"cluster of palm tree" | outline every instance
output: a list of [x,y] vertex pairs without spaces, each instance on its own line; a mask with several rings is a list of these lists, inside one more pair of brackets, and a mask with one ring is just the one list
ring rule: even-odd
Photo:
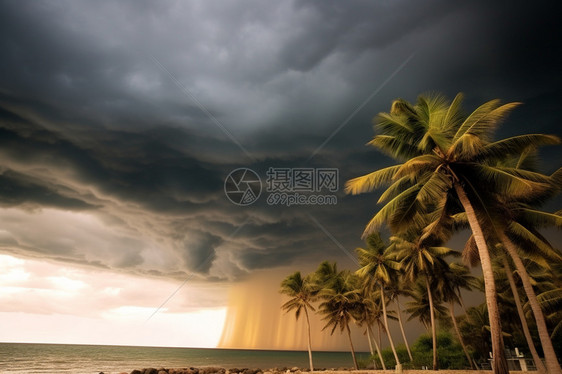
[[[545,317],[524,261],[561,263],[562,257],[538,231],[541,226],[562,226],[562,218],[559,213],[547,213],[538,209],[544,201],[558,193],[562,184],[561,168],[551,175],[544,175],[536,170],[536,157],[538,146],[560,143],[556,136],[537,134],[521,135],[494,141],[494,132],[502,121],[519,103],[501,104],[498,99],[486,102],[467,116],[461,109],[462,95],[458,94],[451,103],[440,95],[421,95],[414,105],[402,99],[395,100],[389,113],[380,113],[376,120],[377,134],[369,143],[402,164],[387,167],[348,181],[346,191],[352,194],[368,192],[387,185],[378,202],[385,204],[368,223],[364,233],[365,237],[386,224],[394,235],[409,243],[405,252],[417,252],[408,264],[412,272],[424,274],[429,285],[429,274],[435,271],[427,265],[437,262],[432,258],[445,250],[443,246],[459,228],[469,227],[472,234],[463,252],[466,262],[479,262],[482,268],[493,355],[492,367],[495,373],[502,374],[508,373],[494,273],[494,261],[504,261],[508,273],[512,262],[520,279],[532,313],[545,357],[546,369],[538,362],[539,370],[555,374],[562,373],[549,333]],[[543,304],[555,304],[543,298]],[[430,291],[427,298],[433,303]]]
[[[354,195],[387,186],[378,201],[385,204],[368,223],[364,232],[367,247],[356,249],[361,267],[354,273],[337,270],[335,264],[322,263],[316,272],[304,278],[297,272],[283,281],[282,292],[293,298],[282,307],[287,310],[305,311],[308,320],[308,311],[316,311],[313,302],[320,302],[318,307],[332,333],[338,328],[348,335],[356,368],[349,325],[353,321],[364,328],[370,344],[374,343],[384,369],[380,347],[371,330],[375,325],[387,335],[396,363],[400,363],[388,325],[388,304],[394,301],[404,340],[399,294],[411,297],[406,309],[411,318],[417,318],[431,331],[433,347],[433,369],[438,369],[436,320],[448,316],[469,363],[474,364],[461,332],[471,325],[481,325],[482,330],[472,329],[472,335],[479,333],[491,339],[492,367],[496,374],[508,374],[502,325],[500,315],[515,305],[522,330],[538,370],[543,373],[562,374],[552,338],[562,334],[562,289],[561,272],[562,256],[539,231],[544,226],[562,227],[562,212],[549,213],[540,210],[545,201],[558,193],[562,184],[562,168],[551,175],[540,174],[537,167],[537,153],[540,146],[560,143],[556,136],[537,134],[521,135],[494,141],[494,132],[505,117],[519,103],[500,104],[499,100],[488,101],[466,116],[461,109],[462,97],[461,93],[450,102],[440,95],[421,95],[415,104],[399,99],[393,102],[389,113],[380,113],[376,119],[377,135],[368,143],[402,163],[375,171],[347,182],[346,192]],[[447,260],[461,255],[465,264],[481,265],[485,303],[480,307],[465,309],[460,290],[478,286],[467,267]],[[445,246],[456,231],[470,229],[471,235],[461,253]],[[540,360],[528,321],[538,335],[546,365]],[[384,224],[391,232],[389,244],[385,243],[378,232]],[[461,305],[465,313],[459,324],[455,315],[454,305]],[[312,369],[309,330],[309,356]]]
[[[380,234],[376,233],[369,236],[366,241],[366,248],[357,248],[357,253],[361,267],[353,273],[347,270],[337,271],[337,263],[322,262],[316,271],[304,277],[299,270],[282,280],[280,292],[291,298],[281,307],[286,311],[294,311],[297,320],[304,311],[308,335],[308,346],[310,367],[313,371],[309,312],[318,312],[326,323],[322,330],[330,329],[331,335],[338,329],[347,335],[355,368],[358,369],[351,334],[350,324],[355,324],[362,329],[367,337],[372,357],[378,356],[378,362],[373,362],[375,369],[379,364],[382,369],[387,369],[381,350],[381,338],[383,333],[387,337],[397,366],[401,364],[389,326],[389,319],[397,320],[410,361],[414,360],[407,340],[402,319],[400,296],[412,297],[413,301],[409,302],[406,310],[410,315],[409,319],[418,318],[432,332],[434,347],[434,367],[437,368],[436,332],[435,314],[451,318],[458,338],[467,357],[467,363],[471,364],[472,360],[458,328],[454,310],[455,303],[462,304],[461,288],[470,290],[477,282],[465,266],[444,261],[443,256],[457,253],[447,248],[429,247],[423,250],[421,263],[417,257],[421,254],[410,248],[415,244],[398,237],[392,237],[390,246],[381,239]],[[373,332],[373,327],[378,329],[378,340]],[[394,310],[388,310],[390,304],[394,304]],[[450,308],[442,307],[445,302]]]

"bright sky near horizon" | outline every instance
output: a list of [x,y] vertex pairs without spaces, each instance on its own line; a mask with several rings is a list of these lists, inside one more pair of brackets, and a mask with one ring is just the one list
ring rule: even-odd
[[[291,0],[272,2],[257,0],[211,1],[62,0],[26,1],[0,0],[0,261],[0,341],[86,343],[212,347],[218,343],[224,321],[250,320],[226,317],[231,286],[240,294],[256,273],[277,272],[268,289],[246,295],[246,308],[266,305],[255,313],[267,324],[268,301],[278,299],[279,271],[313,270],[321,260],[338,261],[340,269],[356,267],[351,258],[366,223],[377,209],[378,193],[349,196],[342,190],[346,180],[389,165],[392,160],[364,145],[373,137],[372,119],[398,96],[413,102],[420,93],[437,91],[451,98],[462,90],[467,111],[493,98],[524,102],[497,132],[502,138],[531,131],[560,134],[562,90],[559,58],[562,38],[556,1],[511,2],[430,0],[326,1]],[[266,174],[270,168],[337,169],[336,204],[276,205],[267,201]],[[262,180],[261,198],[249,206],[238,206],[225,196],[225,178],[237,168],[252,168]],[[542,171],[550,173],[560,166],[562,146],[544,148]],[[265,329],[255,328],[254,342],[262,342]],[[562,196],[545,208],[559,210]],[[156,308],[173,295],[155,316],[146,321]],[[562,242],[560,229],[552,235],[553,242]],[[174,293],[186,278],[186,285]]]
[[28,259],[22,259],[7,255],[0,255],[0,303],[3,307],[0,316],[1,342],[22,342],[76,344],[102,344],[215,348],[219,342],[226,314],[226,308],[194,309],[174,312],[174,308],[181,307],[181,300],[191,297],[201,297],[193,287],[187,286],[182,289],[180,294],[149,319],[159,305],[154,302],[163,301],[179,286],[173,282],[102,271],[94,271],[86,268]]

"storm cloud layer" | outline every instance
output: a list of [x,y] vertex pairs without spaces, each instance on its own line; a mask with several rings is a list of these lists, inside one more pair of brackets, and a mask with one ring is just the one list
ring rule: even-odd
[[[512,2],[508,5],[434,0],[428,2],[406,1],[290,1],[273,3],[257,1],[216,2],[202,1],[90,1],[0,2],[0,252],[19,256],[43,258],[132,273],[183,279],[189,274],[210,281],[239,279],[254,270],[347,257],[326,232],[348,250],[361,244],[359,237],[369,216],[376,211],[376,195],[348,197],[338,190],[338,205],[281,207],[268,205],[263,198],[246,208],[232,204],[223,193],[224,179],[234,168],[249,167],[264,179],[269,167],[339,168],[340,188],[346,180],[391,162],[364,145],[373,134],[371,119],[399,96],[413,101],[419,92],[440,91],[451,97],[459,91],[466,92],[466,109],[493,98],[525,102],[512,116],[499,135],[513,135],[529,131],[559,134],[561,89],[560,32],[552,2]],[[545,152],[545,173],[558,166],[562,154],[559,146]]]

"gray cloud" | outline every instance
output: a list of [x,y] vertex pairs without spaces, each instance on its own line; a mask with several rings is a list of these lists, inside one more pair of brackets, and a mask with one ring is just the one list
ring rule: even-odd
[[[302,1],[273,3],[239,1],[234,3],[184,2],[50,2],[17,4],[0,0],[0,166],[0,220],[5,226],[0,236],[0,250],[21,255],[48,258],[138,274],[182,278],[195,271],[197,279],[216,281],[239,278],[254,270],[327,259],[347,259],[306,214],[311,213],[349,250],[359,245],[363,225],[376,210],[376,195],[351,197],[338,192],[338,206],[270,207],[262,200],[249,207],[233,206],[223,194],[223,183],[230,170],[248,166],[264,177],[268,167],[339,167],[341,182],[391,162],[385,157],[363,146],[373,134],[370,120],[397,96],[412,100],[421,92],[436,90],[451,96],[460,91],[467,92],[467,109],[493,97],[526,102],[499,133],[506,136],[528,131],[531,126],[541,132],[559,133],[560,67],[557,19],[549,4],[514,2],[509,9],[482,1],[467,3],[435,0],[424,4],[413,1],[373,2]],[[414,52],[414,58],[366,104],[310,162],[309,155]],[[203,106],[251,152],[250,160],[199,106]],[[553,171],[562,155],[559,147],[546,150],[546,170]]]

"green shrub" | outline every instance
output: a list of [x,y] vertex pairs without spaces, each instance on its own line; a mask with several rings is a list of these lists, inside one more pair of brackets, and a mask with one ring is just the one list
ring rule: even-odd
[[[440,332],[437,337],[438,353],[438,363],[440,369],[463,369],[471,367],[467,361],[461,346],[448,332]],[[396,346],[397,354],[404,369],[420,369],[424,366],[431,368],[433,360],[432,345],[432,339],[430,335],[424,334],[419,337],[411,347],[413,362],[410,362],[406,347],[403,345]],[[396,364],[392,350],[386,347],[382,352],[383,359],[388,369],[394,368]],[[380,362],[376,353],[369,361],[376,360],[378,369],[380,367]]]

